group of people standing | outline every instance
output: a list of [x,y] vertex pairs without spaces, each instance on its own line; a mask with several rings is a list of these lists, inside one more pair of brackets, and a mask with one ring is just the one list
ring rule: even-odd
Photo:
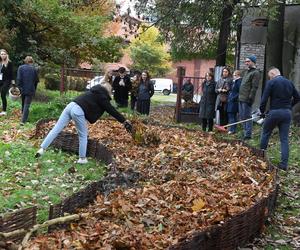
[[[206,73],[205,80],[202,85],[202,95],[200,103],[200,116],[202,119],[202,127],[203,131],[213,131],[214,118],[218,125],[224,126],[225,125],[237,122],[239,117],[240,120],[251,118],[252,107],[260,80],[260,72],[256,68],[256,56],[250,56],[246,58],[245,62],[247,69],[242,79],[240,70],[235,70],[232,75],[230,67],[224,67],[222,71],[221,77],[216,83],[212,72]],[[243,138],[244,140],[251,139],[252,133],[252,122],[251,121],[243,123],[244,134]],[[228,130],[228,134],[235,134],[237,129],[236,125],[231,125]]]
[[[200,116],[202,119],[202,127],[203,131],[212,131],[213,127],[214,119],[222,126],[234,123],[240,120],[250,120],[242,123],[243,127],[243,140],[251,139],[252,133],[252,106],[254,102],[260,79],[260,73],[256,68],[256,57],[252,55],[244,60],[247,67],[242,79],[239,70],[235,70],[231,76],[230,68],[223,67],[221,79],[217,82],[214,81],[214,76],[212,72],[207,73],[202,86],[202,95],[200,103]],[[280,71],[276,68],[271,68],[268,72],[269,81],[266,83],[261,100],[259,109],[261,118],[265,118],[261,134],[260,143],[260,149],[265,150],[267,149],[270,137],[274,129],[278,126],[281,148],[281,160],[278,166],[280,169],[287,170],[288,166],[289,150],[289,132],[292,116],[292,108],[296,103],[300,102],[300,96],[293,83],[281,75]],[[236,133],[236,125],[229,126],[228,134]],[[269,99],[270,105],[268,113],[266,107]]]
[[[19,67],[17,71],[17,75],[16,80],[17,80],[17,84],[21,92],[21,98],[22,106],[21,110],[22,112],[22,116],[20,124],[22,125],[27,122],[29,111],[30,105],[35,94],[37,86],[39,79],[37,69],[33,65],[34,61],[31,56],[27,56],[24,60],[24,64]],[[0,87],[2,106],[2,111],[0,112],[0,116],[5,116],[7,113],[7,95],[9,90],[11,86],[15,87],[16,85],[14,74],[13,65],[9,58],[8,52],[4,49],[0,49]]]
[[114,91],[114,99],[118,107],[128,107],[129,95],[130,91],[130,109],[135,110],[140,114],[149,115],[150,111],[150,100],[154,93],[154,86],[150,78],[148,71],[144,71],[140,73],[139,71],[135,72],[132,81],[126,73],[125,67],[121,67],[118,71],[118,76],[115,77],[113,81],[111,78],[112,87]]
[[88,130],[87,121],[92,124],[94,123],[106,112],[116,119],[118,122],[122,123],[125,129],[131,134],[133,129],[131,122],[128,120],[110,103],[113,89],[114,93],[114,97],[117,107],[128,107],[129,93],[131,91],[131,107],[134,111],[135,106],[139,113],[148,115],[150,110],[150,99],[154,93],[154,88],[148,72],[136,73],[132,81],[126,73],[125,68],[121,67],[118,71],[118,75],[113,80],[112,72],[110,71],[106,72],[99,85],[96,85],[86,92],[76,98],[66,106],[55,125],[43,141],[39,149],[36,154],[36,157],[40,157],[69,122],[73,119],[79,138],[79,158],[77,161],[78,164],[86,164],[88,161],[86,157],[87,152],[88,134]]

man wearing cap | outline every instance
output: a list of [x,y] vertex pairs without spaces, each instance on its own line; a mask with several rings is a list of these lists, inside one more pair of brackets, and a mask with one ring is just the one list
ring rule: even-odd
[[270,98],[270,109],[268,115],[265,119],[261,136],[260,147],[261,149],[266,150],[268,145],[269,139],[271,135],[274,128],[277,127],[279,128],[279,134],[281,146],[281,161],[278,167],[283,170],[287,170],[289,153],[289,145],[288,138],[290,125],[292,116],[292,112],[291,110],[293,105],[300,101],[300,97],[298,92],[292,82],[287,79],[281,75],[280,71],[276,68],[269,69],[268,75],[270,79],[267,83],[263,93],[260,106],[260,110],[263,117],[266,110],[266,106],[269,98]]
[[[243,77],[240,88],[239,93],[239,114],[240,120],[244,120],[250,118],[251,118],[252,107],[259,84],[260,78],[260,74],[259,70],[256,69],[256,57],[253,55],[246,57],[245,64],[248,68]],[[243,123],[244,136],[243,139],[246,140],[251,139],[252,133],[252,121],[248,121],[248,122]]]

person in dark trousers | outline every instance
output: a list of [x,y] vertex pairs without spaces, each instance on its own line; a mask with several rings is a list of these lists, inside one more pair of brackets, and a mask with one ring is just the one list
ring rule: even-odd
[[[227,111],[229,125],[230,124],[237,122],[238,106],[238,100],[239,90],[241,83],[242,79],[240,75],[240,71],[239,70],[235,70],[233,74],[233,83],[231,88],[229,92],[227,106]],[[235,125],[231,126],[230,126],[228,130],[228,134],[232,134],[236,133],[236,130],[237,126]]]
[[[239,116],[240,120],[243,120],[251,118],[252,110],[252,106],[255,100],[256,93],[259,85],[260,78],[260,74],[259,70],[256,69],[256,57],[253,55],[246,57],[245,63],[248,69],[244,75],[241,84],[239,92]],[[244,133],[243,138],[244,140],[248,140],[252,138],[252,128],[253,122],[249,121],[242,124]]]
[[126,73],[126,69],[124,67],[120,67],[118,71],[119,75],[114,78],[113,82],[114,98],[117,105],[117,107],[128,107],[129,91],[130,91],[132,86],[130,78]]
[[0,88],[2,104],[2,112],[0,112],[0,116],[3,116],[7,114],[7,99],[6,97],[8,93],[9,88],[11,84],[15,85],[15,82],[13,74],[13,67],[12,63],[9,59],[9,55],[5,49],[1,49],[0,52]]
[[17,84],[21,91],[22,107],[22,112],[21,125],[22,125],[27,122],[27,121],[29,114],[29,110],[33,97],[34,97],[39,79],[37,70],[33,65],[34,61],[32,57],[27,55],[24,61],[26,63],[18,68],[17,75]]
[[147,71],[143,71],[141,76],[141,80],[138,88],[137,99],[137,112],[139,112],[141,114],[149,115],[150,111],[150,100],[154,93],[154,86],[152,82],[150,80],[150,76],[148,72]]
[[132,86],[131,90],[130,99],[131,110],[134,111],[136,106],[137,101],[137,97],[138,89],[141,79],[141,73],[139,72],[135,72],[135,73],[132,80]]
[[207,130],[207,125],[208,127],[208,131],[212,131],[213,129],[213,120],[215,116],[215,107],[216,99],[217,93],[216,95],[215,88],[216,84],[214,80],[214,76],[212,72],[208,72],[207,74],[206,72],[205,80],[202,84],[202,94],[200,102],[200,111],[199,115],[202,120],[202,130],[205,131]]
[[222,126],[227,124],[228,122],[227,109],[227,100],[229,91],[231,88],[232,83],[232,79],[231,72],[229,67],[224,67],[222,71],[222,75],[221,77],[216,84],[216,88],[215,90],[217,94],[216,105],[215,109],[219,114],[219,122],[217,118],[216,123]]
[[263,126],[260,143],[260,149],[266,150],[268,145],[269,139],[271,135],[274,128],[278,126],[280,139],[281,149],[281,161],[278,167],[283,170],[287,170],[288,166],[289,150],[289,142],[288,138],[290,125],[292,116],[292,112],[291,110],[293,105],[300,101],[300,96],[293,83],[281,75],[279,70],[276,68],[272,68],[268,73],[270,80],[268,81],[264,90],[260,105],[260,111],[263,118],[265,115],[266,107],[269,97],[270,99],[270,109],[265,119]]
[[87,145],[88,132],[86,120],[92,124],[96,122],[103,114],[105,111],[115,118],[117,120],[124,125],[125,129],[132,134],[132,126],[130,121],[126,120],[124,116],[115,109],[110,103],[111,99],[111,85],[108,83],[103,83],[93,87],[88,91],[74,99],[71,103],[69,103],[63,111],[55,125],[45,138],[35,156],[40,157],[45,151],[52,142],[70,121],[73,120],[75,124],[78,133],[79,139],[79,160],[76,162],[80,164],[85,164],[88,162],[86,157]]

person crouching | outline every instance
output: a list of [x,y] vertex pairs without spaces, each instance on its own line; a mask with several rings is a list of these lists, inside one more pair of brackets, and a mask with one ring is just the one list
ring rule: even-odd
[[88,162],[86,157],[88,136],[88,131],[87,124],[86,120],[92,124],[96,122],[103,114],[105,111],[115,118],[118,121],[123,124],[126,130],[130,133],[132,133],[132,126],[130,121],[126,120],[124,116],[115,109],[110,103],[111,99],[111,92],[112,86],[107,82],[102,82],[102,84],[93,86],[90,90],[79,96],[66,106],[55,125],[45,138],[35,156],[40,157],[45,151],[48,147],[69,122],[72,120],[74,121],[79,138],[79,158],[77,163],[84,164]]

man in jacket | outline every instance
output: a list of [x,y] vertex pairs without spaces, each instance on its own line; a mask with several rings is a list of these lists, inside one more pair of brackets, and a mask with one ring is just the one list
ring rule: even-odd
[[260,145],[260,149],[266,150],[268,145],[269,139],[271,135],[274,128],[277,127],[279,128],[280,141],[281,145],[281,161],[278,167],[283,170],[287,170],[289,153],[289,146],[288,137],[292,114],[291,110],[293,105],[300,101],[300,97],[298,92],[292,82],[280,75],[280,71],[276,68],[272,68],[268,73],[270,79],[267,83],[262,96],[260,107],[260,112],[264,115],[266,108],[267,102],[270,97],[270,109],[268,114],[264,122],[261,138]]
[[[244,120],[250,118],[251,118],[252,109],[252,105],[254,102],[258,86],[259,86],[260,76],[260,72],[256,68],[256,57],[253,55],[246,57],[245,63],[248,68],[248,69],[244,75],[240,86],[239,93],[239,112],[240,120]],[[246,140],[251,139],[252,135],[252,121],[248,121],[248,122],[243,123],[244,137],[243,139]]]
[[118,71],[119,75],[115,77],[114,81],[113,81],[114,97],[117,107],[128,107],[129,91],[131,90],[132,86],[130,78],[127,74],[126,76],[126,70],[124,67],[120,67]]
[[23,125],[27,121],[29,114],[29,110],[33,97],[34,97],[39,79],[37,70],[33,65],[34,61],[32,57],[27,55],[24,61],[26,63],[18,68],[17,75],[17,83],[21,91],[22,105],[22,112],[21,125]]
[[54,127],[45,138],[35,156],[40,157],[48,147],[69,122],[73,120],[75,123],[79,138],[79,158],[77,163],[84,164],[88,162],[86,157],[88,132],[86,120],[92,124],[96,122],[103,114],[105,111],[115,118],[118,121],[123,124],[126,130],[131,133],[132,131],[132,126],[130,122],[126,120],[124,116],[115,109],[110,103],[111,99],[110,95],[111,91],[111,87],[109,83],[105,83],[100,85],[96,85],[88,91],[74,99],[71,103],[69,103],[63,111]]

